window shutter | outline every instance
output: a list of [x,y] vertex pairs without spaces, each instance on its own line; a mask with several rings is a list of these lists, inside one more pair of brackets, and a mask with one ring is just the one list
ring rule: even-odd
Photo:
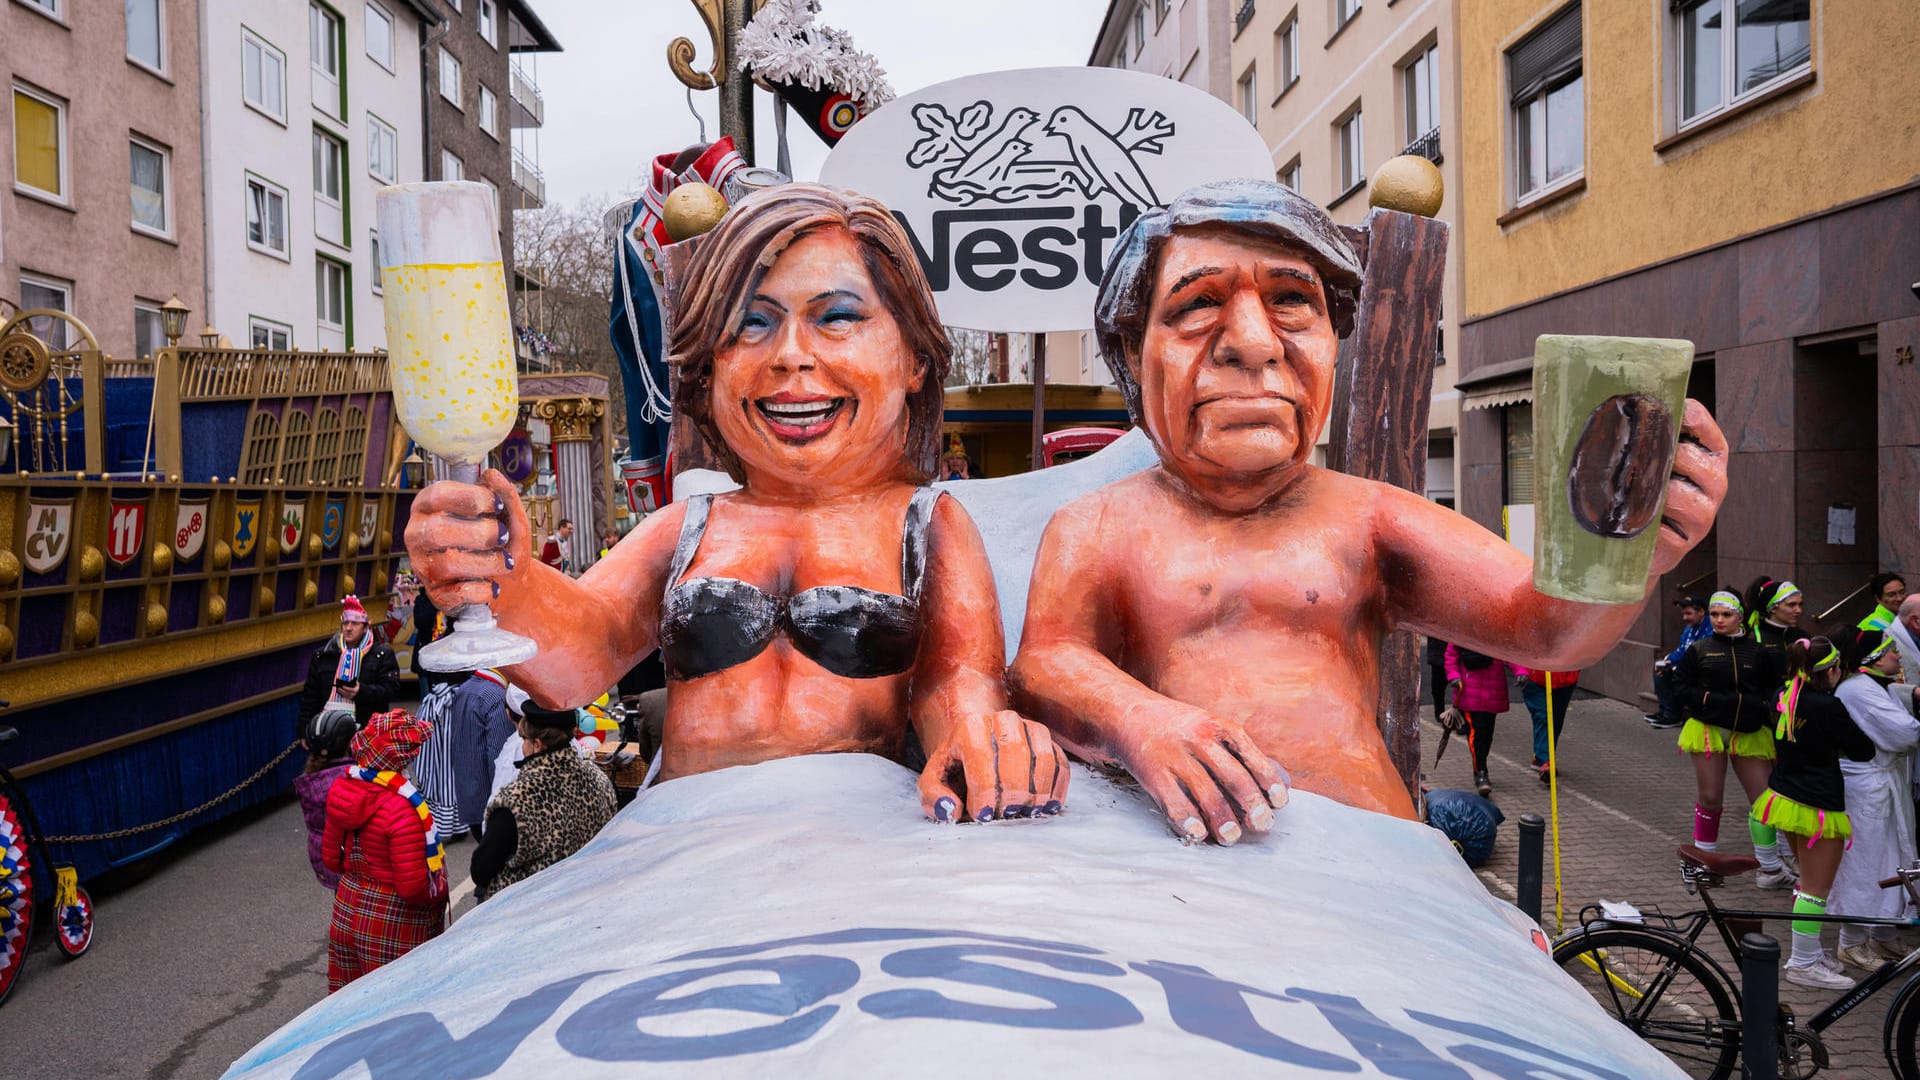
[[1581,4],[1575,3],[1553,17],[1508,51],[1509,79],[1513,104],[1517,107],[1534,98],[1551,84],[1580,71],[1582,51]]

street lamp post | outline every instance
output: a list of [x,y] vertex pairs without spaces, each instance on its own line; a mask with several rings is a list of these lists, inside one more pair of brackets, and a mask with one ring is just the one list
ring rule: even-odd
[[167,341],[169,347],[175,347],[180,339],[185,333],[187,318],[191,310],[174,294],[160,309],[163,325],[163,334]]
[[220,344],[221,334],[209,323],[204,326],[198,335],[204,348],[210,350],[215,348]]

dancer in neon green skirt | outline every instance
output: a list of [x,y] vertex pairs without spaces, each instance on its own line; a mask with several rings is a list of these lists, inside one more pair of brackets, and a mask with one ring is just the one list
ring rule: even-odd
[[[1696,772],[1697,792],[1693,830],[1695,846],[1716,851],[1727,768],[1730,762],[1750,803],[1757,803],[1766,786],[1775,753],[1773,729],[1778,689],[1787,677],[1783,666],[1744,628],[1741,599],[1732,590],[1715,592],[1707,603],[1711,633],[1691,643],[1674,668],[1674,706],[1688,717],[1679,735],[1679,748],[1690,755]],[[1750,833],[1761,870],[1756,883],[1767,890],[1793,886],[1795,877],[1782,863],[1775,829],[1749,817]]]
[[[1794,674],[1780,698],[1776,737],[1777,759],[1767,788],[1756,804],[1754,816],[1806,845],[1800,854],[1801,876],[1794,904],[1795,915],[1823,913],[1851,831],[1845,811],[1845,787],[1839,760],[1871,761],[1877,749],[1833,692],[1843,675],[1840,653],[1826,637],[1815,637],[1789,641],[1784,652]],[[1787,981],[1823,989],[1847,989],[1855,984],[1822,949],[1819,921],[1797,920],[1792,923],[1792,953],[1783,974]]]

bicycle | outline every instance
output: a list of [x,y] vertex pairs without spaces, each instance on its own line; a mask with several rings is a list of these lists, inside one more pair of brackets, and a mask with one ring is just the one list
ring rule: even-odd
[[[29,800],[12,772],[0,763],[0,1005],[5,1005],[24,968],[36,914],[36,892],[47,892],[36,867],[51,870],[57,947],[62,958],[72,961],[85,953],[93,941],[94,909],[72,866],[54,862]],[[0,727],[0,746],[12,741],[20,734],[14,727]],[[10,704],[0,699],[0,709]]]
[[[1711,892],[1728,878],[1759,868],[1751,856],[1711,853],[1687,844],[1677,849],[1686,890],[1700,897],[1704,908],[1669,917],[1653,906],[1629,918],[1608,915],[1600,905],[1588,905],[1580,912],[1580,925],[1553,942],[1552,958],[1620,1022],[1692,1075],[1717,1080],[1733,1076],[1742,1045],[1739,984],[1699,942],[1707,927],[1715,928],[1737,967],[1742,957],[1741,936],[1759,931],[1766,921],[1805,920],[1860,926],[1920,927],[1920,919],[1865,917],[1722,908],[1714,903]],[[1920,1080],[1920,948],[1897,960],[1888,960],[1803,1023],[1785,1002],[1774,1019],[1780,1078],[1794,1080],[1812,1077],[1830,1063],[1821,1033],[1881,990],[1911,973],[1889,1007],[1883,1034],[1884,1055],[1897,1080]],[[1880,883],[1883,888],[1901,887],[1920,906],[1920,867],[1908,867]]]

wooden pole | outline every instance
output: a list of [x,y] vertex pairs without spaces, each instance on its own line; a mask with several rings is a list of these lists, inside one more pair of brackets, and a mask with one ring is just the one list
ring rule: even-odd
[[1045,416],[1045,393],[1047,348],[1047,333],[1041,332],[1034,335],[1031,366],[1032,380],[1032,437],[1030,470],[1036,471],[1044,467],[1043,444]]
[[[1346,229],[1365,266],[1355,328],[1340,347],[1328,448],[1329,467],[1424,494],[1428,424],[1437,330],[1449,226],[1443,221],[1375,208],[1363,229]],[[1381,646],[1378,723],[1392,759],[1418,808],[1420,767],[1419,707],[1420,639],[1408,631],[1390,633]]]
[[[753,81],[736,70],[725,72],[719,85],[719,115],[722,134],[733,137],[735,148],[749,167],[755,164],[754,143]],[[754,0],[725,0],[722,25],[726,43],[720,53],[730,65],[738,54],[739,33],[753,17]]]

